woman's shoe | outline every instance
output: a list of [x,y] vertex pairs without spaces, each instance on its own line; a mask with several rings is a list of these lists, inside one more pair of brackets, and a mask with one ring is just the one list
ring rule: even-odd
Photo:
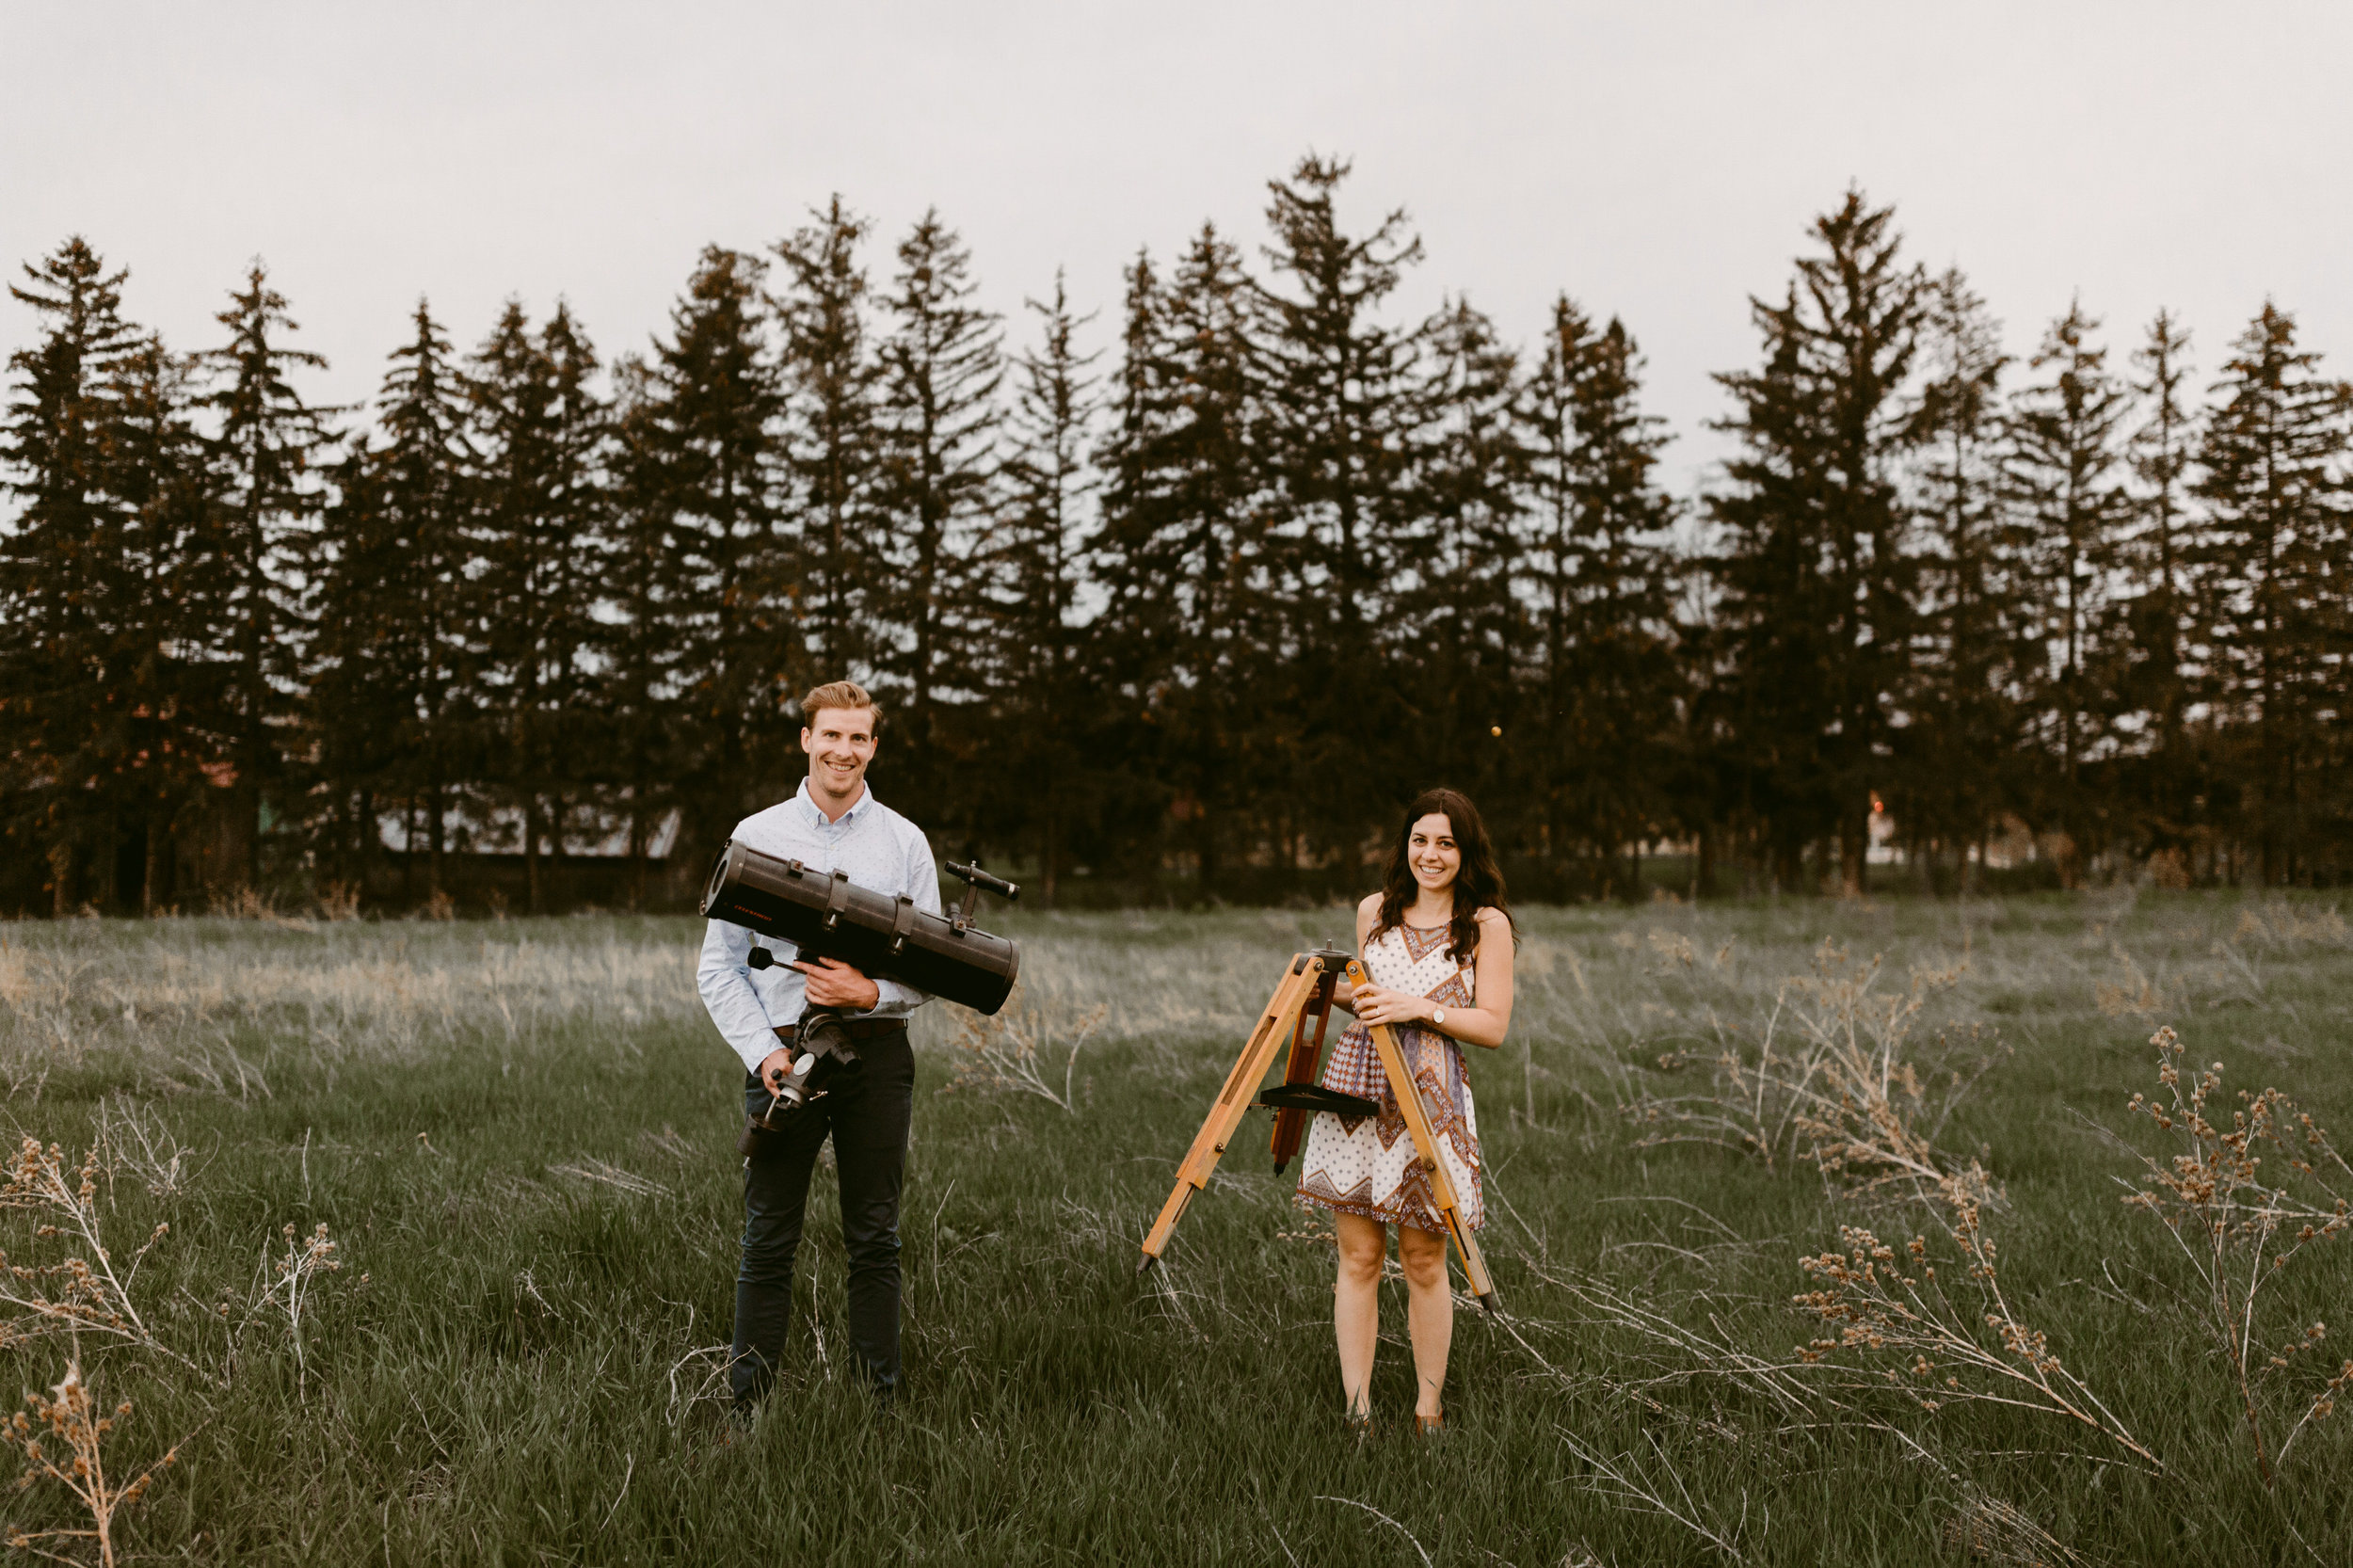
[[1349,1435],[1359,1438],[1369,1437],[1373,1432],[1373,1419],[1369,1408],[1347,1412],[1344,1416],[1344,1429]]
[[1443,1435],[1446,1429],[1443,1415],[1427,1416],[1417,1414],[1415,1419],[1417,1435],[1425,1438],[1433,1438]]

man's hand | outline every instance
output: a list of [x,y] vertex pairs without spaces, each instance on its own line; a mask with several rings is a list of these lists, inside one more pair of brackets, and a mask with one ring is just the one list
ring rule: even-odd
[[820,958],[814,963],[796,961],[790,966],[805,974],[807,999],[811,1007],[868,1010],[878,1004],[880,996],[878,984],[861,972],[833,958]]
[[784,1081],[790,1076],[795,1061],[795,1053],[791,1048],[779,1048],[763,1059],[760,1066],[758,1076],[772,1096],[779,1095]]

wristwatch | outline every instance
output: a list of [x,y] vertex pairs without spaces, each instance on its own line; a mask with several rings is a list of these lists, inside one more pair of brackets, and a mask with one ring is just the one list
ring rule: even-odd
[[1443,1028],[1446,1020],[1446,1010],[1442,1007],[1435,1007],[1432,1016],[1432,1022],[1434,1027]]

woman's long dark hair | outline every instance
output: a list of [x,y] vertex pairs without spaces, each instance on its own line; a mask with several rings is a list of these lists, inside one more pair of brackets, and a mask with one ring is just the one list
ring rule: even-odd
[[1396,839],[1385,875],[1378,920],[1369,941],[1403,923],[1404,911],[1419,891],[1409,862],[1413,826],[1425,816],[1442,813],[1448,820],[1462,858],[1452,890],[1453,904],[1449,953],[1458,963],[1469,963],[1479,940],[1478,912],[1484,907],[1497,908],[1512,924],[1516,943],[1516,925],[1508,909],[1503,878],[1488,834],[1475,807],[1466,796],[1451,789],[1439,788],[1424,792],[1412,801]]

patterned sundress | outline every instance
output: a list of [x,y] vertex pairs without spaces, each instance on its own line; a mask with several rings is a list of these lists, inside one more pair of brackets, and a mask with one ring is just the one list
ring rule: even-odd
[[[1345,1119],[1328,1111],[1313,1116],[1306,1138],[1295,1202],[1436,1233],[1445,1229],[1433,1203],[1428,1175],[1417,1167],[1413,1139],[1384,1072],[1369,1029],[1353,1021],[1343,1032],[1321,1078],[1322,1086],[1379,1101],[1376,1115]],[[1464,1221],[1473,1230],[1483,1225],[1483,1176],[1472,1095],[1460,1045],[1450,1037],[1417,1025],[1390,1026],[1419,1092]],[[1442,1007],[1473,1007],[1476,983],[1472,968],[1448,955],[1450,928],[1419,929],[1401,926],[1383,933],[1365,948],[1364,960],[1374,984],[1424,997]]]

